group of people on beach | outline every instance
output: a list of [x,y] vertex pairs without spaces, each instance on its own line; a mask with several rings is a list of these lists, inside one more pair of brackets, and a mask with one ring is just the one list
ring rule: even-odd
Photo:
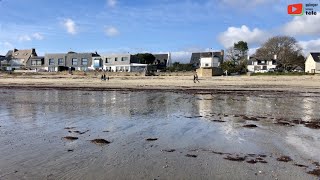
[[105,74],[104,74],[102,75],[101,76],[101,80],[104,81],[108,80],[109,82],[109,75],[107,78]]

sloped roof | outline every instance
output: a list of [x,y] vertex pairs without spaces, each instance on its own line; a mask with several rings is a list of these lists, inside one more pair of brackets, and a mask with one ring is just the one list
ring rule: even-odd
[[35,60],[44,59],[46,57],[42,56],[33,56],[35,57],[31,57],[30,60]]
[[191,64],[198,63],[200,62],[200,58],[203,57],[210,57],[214,56],[223,58],[222,52],[218,51],[220,52],[200,52],[192,53],[190,61]]
[[5,56],[7,58],[11,58],[12,54],[13,51],[11,50],[9,50]]
[[292,70],[305,70],[303,68],[297,65],[293,67]]
[[155,60],[164,60],[164,59],[168,60],[168,54],[152,54],[155,56]]
[[315,62],[320,62],[320,52],[311,52],[310,54]]
[[12,54],[12,59],[23,59],[27,60],[32,56],[37,56],[37,55],[34,49],[27,49],[25,50],[16,50],[11,52]]

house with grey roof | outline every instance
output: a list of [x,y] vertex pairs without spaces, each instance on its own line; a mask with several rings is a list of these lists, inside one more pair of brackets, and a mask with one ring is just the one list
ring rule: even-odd
[[37,54],[34,48],[30,49],[20,50],[17,49],[9,50],[6,55],[5,58],[7,67],[9,67],[13,69],[24,69],[28,68],[27,63],[32,57],[36,57],[37,55]]
[[[201,68],[199,67],[204,66],[207,64],[212,64],[210,63],[206,63],[209,59],[213,64],[215,61],[215,64],[220,66],[224,59],[224,50],[220,50],[222,51],[212,52],[200,52],[192,53],[190,61],[190,64],[192,64],[194,68]],[[201,59],[203,59],[204,63],[201,65]]]
[[110,54],[108,55],[102,55],[103,63],[103,69],[107,71],[114,72],[142,72],[146,70],[147,64],[141,64],[136,57],[136,56],[129,54]]
[[320,52],[311,52],[308,56],[305,62],[305,72],[312,73],[320,73]]
[[155,58],[155,60],[153,64],[156,65],[158,70],[162,70],[166,69],[166,68],[171,66],[172,63],[171,58],[171,53],[166,53],[168,54],[153,54]]
[[70,69],[71,70],[85,71],[90,70],[102,68],[102,60],[99,54],[97,53],[78,53],[70,51],[71,52],[65,53],[61,53],[45,54],[44,62],[44,66],[45,66],[47,71],[54,72],[66,70]]

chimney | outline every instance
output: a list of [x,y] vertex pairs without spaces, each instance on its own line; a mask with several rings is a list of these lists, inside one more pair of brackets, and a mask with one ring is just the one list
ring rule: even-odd
[[222,48],[221,53],[221,64],[224,60],[224,50]]
[[18,51],[19,50],[14,48],[13,51],[14,52]]

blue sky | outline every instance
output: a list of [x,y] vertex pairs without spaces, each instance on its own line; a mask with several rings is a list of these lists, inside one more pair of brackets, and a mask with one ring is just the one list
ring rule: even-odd
[[[287,5],[294,3],[320,3],[320,0],[299,1],[287,0],[90,0],[49,0],[0,0],[0,53],[3,54],[13,48],[22,49],[35,48],[40,56],[45,53],[74,51],[79,52],[92,52],[97,51],[102,54],[106,53],[171,52],[176,61],[186,62],[191,52],[198,51],[205,51],[225,49],[231,46],[235,42],[243,40],[248,42],[251,53],[267,39],[274,35],[289,35],[296,38],[306,53],[310,51],[320,51],[320,13],[315,16],[291,16],[287,14]],[[318,11],[319,7],[314,8]]]

